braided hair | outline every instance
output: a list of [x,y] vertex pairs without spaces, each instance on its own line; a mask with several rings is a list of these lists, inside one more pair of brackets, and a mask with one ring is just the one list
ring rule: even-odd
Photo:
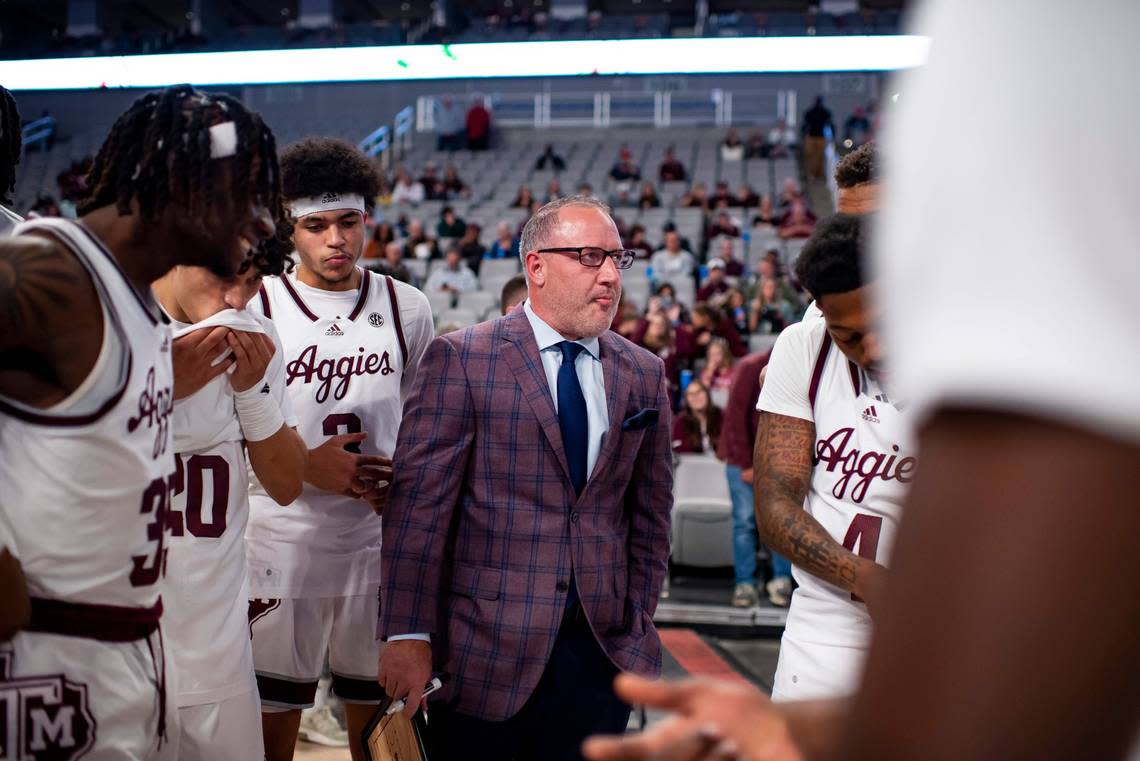
[[[143,221],[154,221],[169,206],[178,207],[183,221],[205,223],[212,212],[231,217],[235,211],[259,205],[268,208],[278,228],[288,224],[281,204],[280,181],[274,136],[259,116],[228,95],[201,92],[187,85],[180,85],[143,95],[116,121],[93,162],[88,177],[88,193],[77,204],[80,215],[114,204],[120,215],[130,215],[133,200]],[[210,127],[232,120],[237,138],[236,152],[227,158],[212,158]],[[273,238],[259,246],[254,254],[265,274],[279,272],[285,261]]]
[[11,195],[15,189],[16,176],[15,168],[20,162],[22,150],[22,133],[20,116],[13,96],[6,88],[0,87],[0,203],[12,205]]

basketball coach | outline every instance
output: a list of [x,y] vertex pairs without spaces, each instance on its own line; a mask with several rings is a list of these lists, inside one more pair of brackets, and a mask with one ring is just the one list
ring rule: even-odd
[[634,253],[624,249],[607,206],[590,198],[559,199],[541,208],[524,227],[520,247],[529,290],[528,302],[504,317],[438,337],[428,348],[406,407],[393,460],[395,473],[384,517],[379,635],[388,641],[379,660],[379,682],[394,699],[408,697],[409,713],[433,670],[449,672],[452,682],[430,702],[427,748],[431,761],[480,758],[529,760],[580,759],[580,744],[589,733],[625,731],[630,709],[613,694],[612,679],[619,670],[656,677],[661,669],[660,640],[651,620],[667,566],[672,498],[669,404],[662,360],[609,330],[621,296],[621,271],[632,264]]

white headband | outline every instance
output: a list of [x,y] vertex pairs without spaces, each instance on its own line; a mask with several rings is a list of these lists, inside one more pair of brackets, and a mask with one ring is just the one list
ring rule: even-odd
[[293,217],[298,219],[314,213],[337,210],[354,210],[364,214],[365,210],[365,202],[362,195],[346,193],[327,192],[319,196],[295,199],[287,202],[286,206]]

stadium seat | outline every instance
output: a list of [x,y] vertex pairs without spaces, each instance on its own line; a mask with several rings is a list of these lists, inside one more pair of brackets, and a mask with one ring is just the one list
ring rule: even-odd
[[[485,281],[497,281],[502,283],[520,272],[520,263],[518,258],[511,257],[500,259],[488,259],[483,261],[480,267],[480,278]],[[485,286],[486,291],[490,289]]]
[[778,336],[777,334],[754,334],[749,337],[749,351],[753,353],[763,353],[771,350],[775,343]]
[[672,561],[677,564],[705,567],[732,566],[732,510],[724,464],[711,455],[679,455],[674,476],[674,503],[672,517]]
[[475,291],[460,294],[458,299],[457,308],[471,310],[482,318],[486,316],[489,310],[498,313],[499,293],[488,291]]

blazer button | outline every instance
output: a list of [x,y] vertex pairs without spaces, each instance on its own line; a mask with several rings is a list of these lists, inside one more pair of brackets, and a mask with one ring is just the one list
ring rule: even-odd
[[570,517],[571,521],[575,523],[578,522],[579,518],[579,513],[576,511],[572,511],[570,515]]
[[568,582],[564,581],[558,581],[556,584],[556,590],[560,592],[568,591],[569,587]]

